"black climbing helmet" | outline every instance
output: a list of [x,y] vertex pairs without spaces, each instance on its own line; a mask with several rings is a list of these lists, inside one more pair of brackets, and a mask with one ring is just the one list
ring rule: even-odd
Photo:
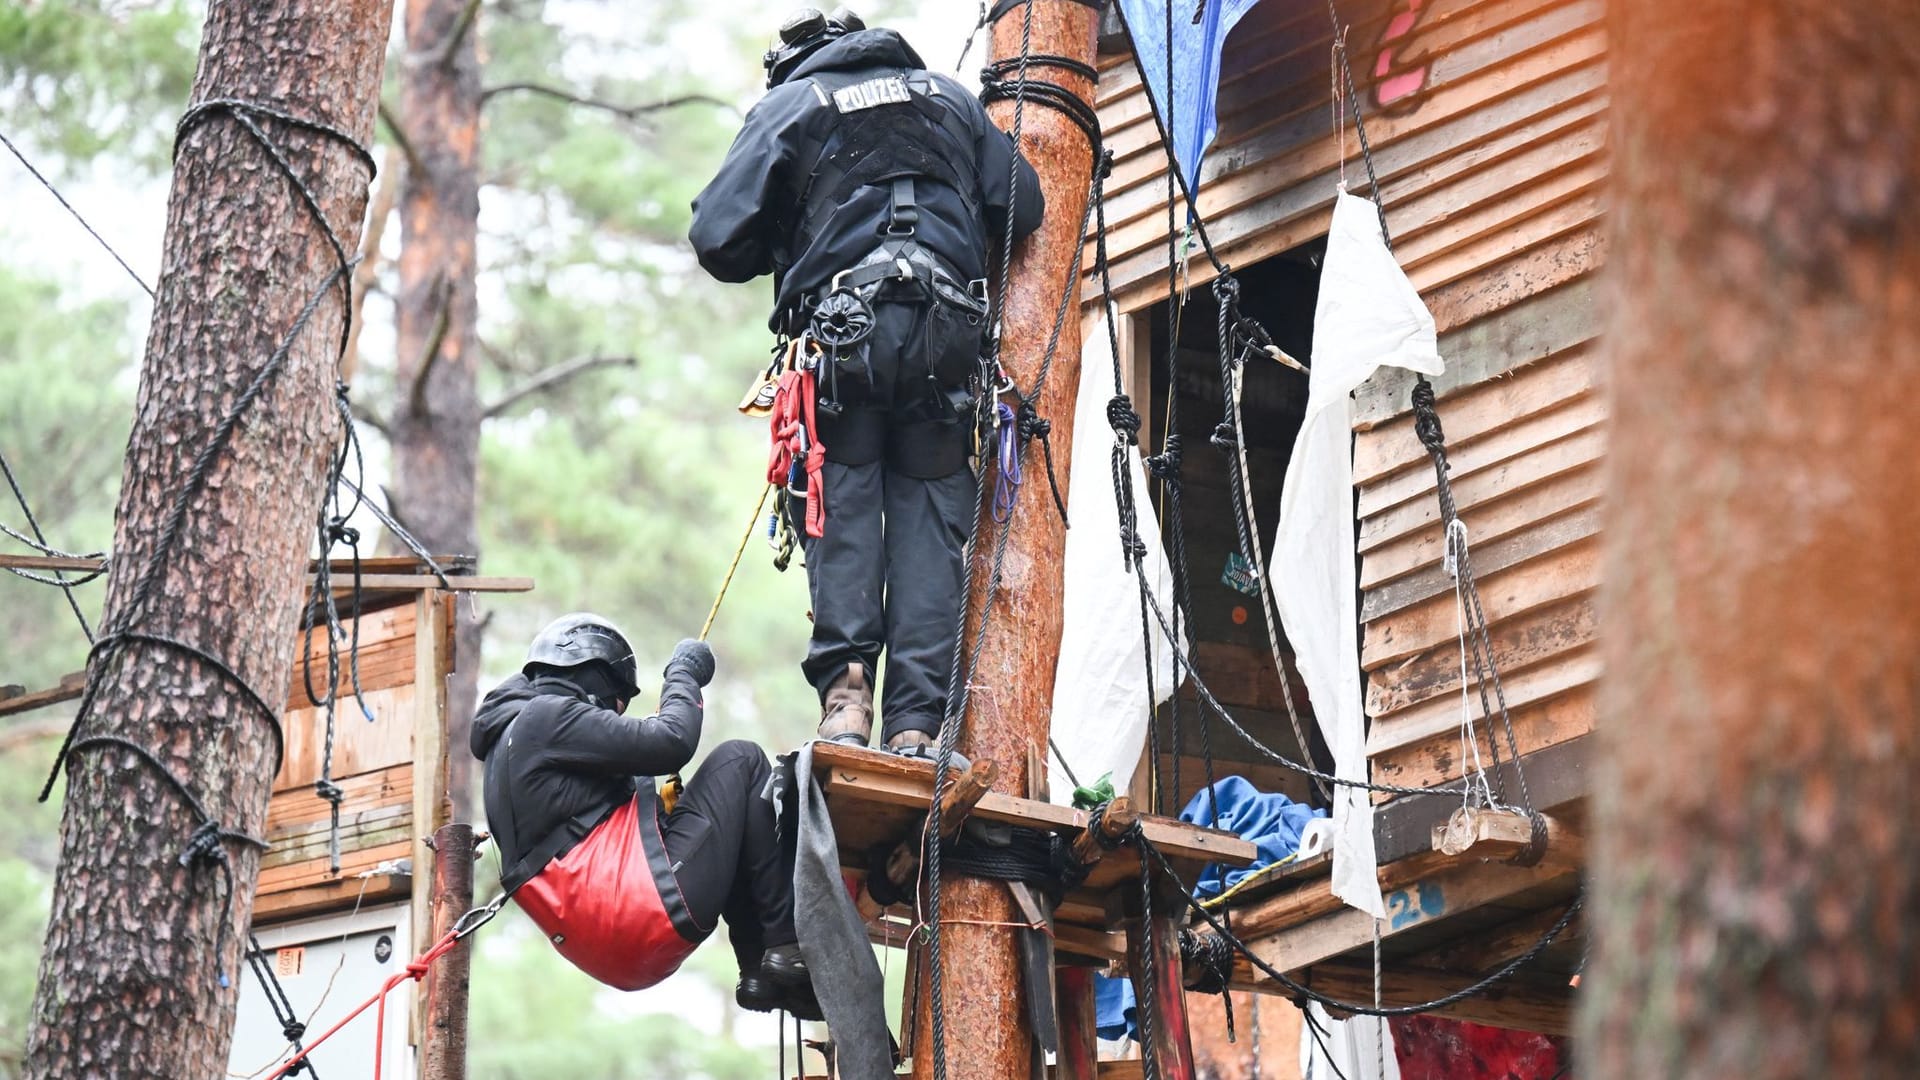
[[823,14],[818,8],[804,7],[793,12],[779,28],[778,43],[763,55],[763,65],[767,73],[767,87],[771,89],[785,80],[803,59],[821,47],[846,34],[865,29],[866,25],[863,19],[847,7],[841,5],[830,14]]
[[624,697],[630,699],[638,694],[637,667],[633,650],[624,634],[608,620],[595,614],[581,612],[565,615],[548,624],[534,639],[529,648],[523,671],[530,673],[535,665],[564,669],[597,662],[604,665]]

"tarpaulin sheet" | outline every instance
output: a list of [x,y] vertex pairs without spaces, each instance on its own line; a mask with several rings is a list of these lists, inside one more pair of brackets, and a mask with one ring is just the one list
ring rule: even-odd
[[[1365,780],[1368,776],[1359,653],[1355,522],[1354,518],[1351,394],[1381,366],[1391,365],[1437,376],[1442,370],[1432,316],[1386,246],[1373,203],[1338,190],[1316,307],[1308,405],[1287,469],[1273,557],[1275,600],[1340,779]],[[1379,918],[1385,912],[1379,888],[1369,792],[1350,786],[1334,786],[1332,891],[1342,900]]]
[[1179,167],[1191,190],[1198,193],[1198,173],[1205,151],[1217,135],[1216,102],[1224,42],[1230,31],[1257,0],[1171,0],[1173,78],[1170,96],[1167,83],[1169,4],[1143,0],[1119,0],[1155,109],[1169,133]]
[[[1105,412],[1116,392],[1112,350],[1105,320],[1110,313],[1090,325],[1083,347],[1082,372],[1075,409],[1072,459],[1076,480],[1068,492],[1068,530],[1064,548],[1063,620],[1049,733],[1058,751],[1049,791],[1054,802],[1070,804],[1073,784],[1064,782],[1061,760],[1082,784],[1091,785],[1109,773],[1117,791],[1126,791],[1145,745],[1151,711],[1172,695],[1172,653],[1156,622],[1153,628],[1153,702],[1148,701],[1147,654],[1142,632],[1140,584],[1121,548],[1118,511],[1110,466],[1115,437]],[[1137,446],[1126,450],[1126,469],[1138,514],[1137,533],[1147,548],[1143,564],[1162,612],[1173,619],[1171,579]]]

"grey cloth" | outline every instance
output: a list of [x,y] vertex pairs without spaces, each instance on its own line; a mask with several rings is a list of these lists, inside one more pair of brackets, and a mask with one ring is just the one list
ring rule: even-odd
[[783,843],[795,843],[794,916],[801,950],[836,1049],[836,1061],[840,1080],[893,1080],[895,1073],[884,999],[884,980],[859,913],[843,882],[835,834],[826,803],[811,768],[811,742],[781,758],[772,780],[781,812],[780,829]]

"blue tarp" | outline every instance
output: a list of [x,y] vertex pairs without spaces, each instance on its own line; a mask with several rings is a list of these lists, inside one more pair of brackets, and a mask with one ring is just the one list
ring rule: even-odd
[[[1215,107],[1224,42],[1231,29],[1257,0],[1118,0],[1139,57],[1146,84],[1162,122],[1167,127],[1180,169],[1191,190],[1198,194],[1198,172],[1205,151],[1217,134]],[[1173,78],[1171,96],[1167,87],[1169,3],[1171,8]]]
[[[1213,785],[1213,798],[1204,789],[1194,796],[1180,814],[1182,820],[1224,829],[1254,843],[1258,854],[1250,867],[1226,869],[1220,864],[1208,864],[1199,879],[1194,893],[1202,898],[1219,894],[1258,870],[1291,857],[1297,850],[1308,822],[1327,813],[1295,802],[1284,794],[1263,792],[1240,776],[1223,777]],[[1136,1037],[1135,995],[1129,980],[1103,977],[1096,979],[1096,1025],[1100,1038]],[[1217,799],[1218,821],[1214,821],[1214,804]]]

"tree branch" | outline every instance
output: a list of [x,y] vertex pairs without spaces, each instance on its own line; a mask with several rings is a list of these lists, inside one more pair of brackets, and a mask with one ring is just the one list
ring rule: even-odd
[[517,386],[483,409],[482,419],[495,418],[530,396],[549,390],[587,371],[603,367],[637,367],[637,359],[626,356],[588,356],[558,364],[544,370]]
[[443,276],[437,280],[432,292],[438,299],[438,313],[431,333],[419,361],[409,392],[409,414],[416,419],[424,417],[427,411],[426,386],[432,371],[437,362],[450,324],[452,289],[450,282]]
[[632,122],[647,114],[687,105],[702,104],[724,109],[737,114],[738,109],[731,103],[707,94],[687,94],[649,103],[629,106],[574,94],[559,88],[538,83],[514,82],[484,88],[481,93],[482,105],[497,95],[516,92],[523,92],[551,98],[570,104],[607,112]]
[[481,0],[469,0],[436,59],[436,63],[443,67],[451,66],[454,55],[473,26],[481,6]]
[[421,170],[421,160],[406,133],[393,114],[386,102],[383,100],[378,103],[377,112],[378,118],[385,126],[406,159],[410,169]]

